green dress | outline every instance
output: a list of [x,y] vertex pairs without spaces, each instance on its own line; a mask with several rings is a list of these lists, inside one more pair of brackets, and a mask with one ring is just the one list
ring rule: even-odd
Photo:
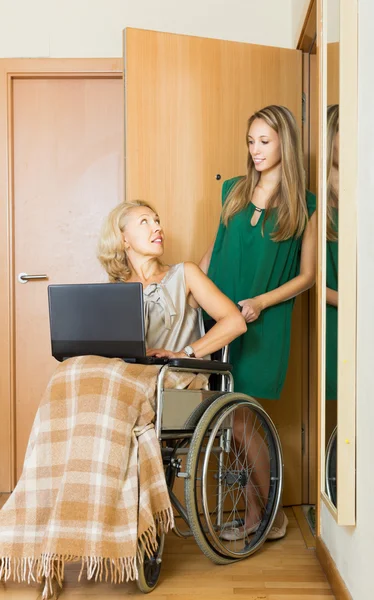
[[[264,211],[255,227],[250,222],[256,207],[252,204],[234,216],[226,228],[221,221],[215,242],[208,273],[211,280],[235,303],[271,291],[297,276],[300,266],[301,238],[293,238],[280,242],[274,242],[270,237],[276,225],[276,208],[272,210],[267,220],[262,234]],[[283,387],[288,365],[290,345],[291,320],[294,298],[264,310],[255,322],[248,324],[248,331],[230,345],[230,360],[234,367],[235,390],[259,398],[278,399]],[[224,203],[230,191],[241,177],[237,177],[223,182],[222,195],[222,203]],[[307,201],[309,216],[315,211],[316,203],[315,196],[307,191]]]
[[[326,400],[337,400],[337,348],[338,336],[337,331],[338,311],[336,307],[327,303],[326,308]],[[326,248],[326,286],[331,289],[338,291],[338,241],[327,241]],[[338,209],[333,208],[333,228],[336,233],[338,232]]]

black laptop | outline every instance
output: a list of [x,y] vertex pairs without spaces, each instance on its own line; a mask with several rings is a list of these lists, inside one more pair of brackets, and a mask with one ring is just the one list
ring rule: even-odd
[[52,354],[59,362],[70,357],[84,355],[97,355],[107,357],[118,357],[124,359],[134,359],[138,362],[155,363],[163,363],[162,359],[146,359],[143,295],[142,283],[99,283],[97,284],[84,284],[50,285],[48,289]]

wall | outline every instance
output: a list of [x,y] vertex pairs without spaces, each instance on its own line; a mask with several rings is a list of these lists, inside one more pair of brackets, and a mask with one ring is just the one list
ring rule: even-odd
[[374,262],[374,239],[373,235],[374,209],[373,199],[374,195],[374,146],[372,142],[374,135],[374,71],[372,65],[372,24],[374,20],[374,3],[370,0],[358,0],[359,8],[359,46],[358,69],[359,73],[358,156],[358,291],[357,374],[357,524],[356,528],[338,527],[325,507],[322,507],[322,537],[330,552],[354,600],[369,600],[374,597],[373,562],[374,526],[373,509],[374,487],[372,459],[374,452],[373,354],[374,326],[373,312],[374,300],[373,266]]
[[339,42],[340,17],[340,0],[329,0],[327,4],[327,43]]
[[263,3],[255,0],[32,0],[0,0],[0,57],[54,57],[59,58],[78,57],[122,57],[122,30],[126,27],[133,27],[283,47],[293,48],[293,37],[291,10],[293,0],[267,0]]
[[[299,37],[306,15],[311,0],[291,0],[291,20],[292,18],[291,26],[293,34],[293,47],[296,47]],[[328,23],[327,28],[328,38],[328,42],[335,42],[339,41],[339,29],[340,7],[340,0],[328,0],[327,7],[327,17]]]
[[310,0],[291,0],[292,28],[293,40],[293,47],[297,46],[298,41],[306,15],[310,2]]

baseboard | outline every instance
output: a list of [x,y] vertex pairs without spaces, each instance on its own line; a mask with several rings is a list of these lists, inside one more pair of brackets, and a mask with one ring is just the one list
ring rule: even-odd
[[352,597],[347,588],[337,568],[335,563],[321,537],[317,537],[316,542],[316,555],[325,573],[332,590],[335,596],[336,600],[352,600]]

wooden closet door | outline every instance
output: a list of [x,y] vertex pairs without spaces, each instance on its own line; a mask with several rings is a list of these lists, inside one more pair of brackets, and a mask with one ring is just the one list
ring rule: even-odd
[[[300,51],[141,30],[127,29],[124,35],[125,69],[126,199],[143,198],[158,208],[166,233],[166,260],[171,263],[188,260],[198,262],[215,237],[221,206],[221,188],[224,180],[246,172],[247,150],[245,136],[247,119],[257,109],[269,104],[281,104],[291,109],[301,128],[302,56]],[[302,397],[307,391],[307,347],[308,325],[307,302],[298,298],[294,312],[290,366],[281,402],[264,401],[264,405],[274,419],[282,439],[285,458],[285,487],[284,500],[286,504],[300,504],[302,499]]]
[[[48,284],[107,281],[107,277],[96,257],[96,247],[103,218],[123,197],[123,81],[121,76],[105,77],[87,75],[82,77],[44,77],[15,79],[13,90],[14,256],[15,344],[15,418],[16,478],[20,475],[29,434],[41,396],[57,363],[51,355],[47,292]],[[29,274],[46,274],[48,279],[21,284],[17,276],[22,272]]]

